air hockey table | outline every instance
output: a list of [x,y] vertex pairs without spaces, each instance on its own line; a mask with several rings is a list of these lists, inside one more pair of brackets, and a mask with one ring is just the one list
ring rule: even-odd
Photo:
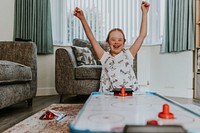
[[[70,133],[81,133],[118,132],[130,132],[134,133],[134,131],[144,133],[142,132],[146,130],[154,132],[158,132],[158,131],[167,133],[169,131],[175,132],[200,133],[200,114],[197,113],[183,106],[177,102],[163,96],[159,94],[152,92],[134,93],[128,96],[117,96],[112,92],[107,93],[97,92],[93,92],[89,97],[83,107],[79,112],[75,119],[70,123]],[[164,117],[162,116],[164,113]]]

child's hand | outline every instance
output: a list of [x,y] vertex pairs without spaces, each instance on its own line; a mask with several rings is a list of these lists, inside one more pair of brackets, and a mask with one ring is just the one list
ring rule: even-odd
[[76,7],[74,10],[74,14],[72,14],[81,20],[84,19],[84,14],[82,10],[80,8]]
[[143,13],[148,13],[148,12],[150,5],[148,2],[144,1],[142,1],[142,5],[141,6]]

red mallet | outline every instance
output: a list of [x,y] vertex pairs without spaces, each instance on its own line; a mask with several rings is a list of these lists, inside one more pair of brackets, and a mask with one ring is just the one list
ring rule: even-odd
[[158,125],[158,121],[156,120],[148,120],[147,123],[147,125]]
[[46,114],[46,118],[49,119],[53,119],[55,115],[51,112],[49,111],[47,111]]
[[128,94],[124,91],[126,90],[125,87],[122,87],[120,90],[119,96],[127,96]]
[[49,120],[53,119],[55,115],[51,112],[50,111],[46,111],[40,118],[42,120]]
[[174,119],[174,114],[170,112],[170,109],[168,104],[164,104],[163,107],[163,111],[158,114],[159,117],[165,119]]

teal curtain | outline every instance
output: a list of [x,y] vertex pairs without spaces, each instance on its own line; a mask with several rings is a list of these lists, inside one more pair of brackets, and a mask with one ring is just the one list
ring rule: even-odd
[[194,50],[195,38],[195,0],[165,0],[165,19],[164,30],[163,43],[161,47],[161,53],[179,52],[182,51],[190,50]]
[[50,0],[15,0],[15,9],[14,28],[14,38],[19,38],[23,40],[28,40],[30,39],[37,44],[37,50],[38,54],[52,54],[53,52],[53,43],[52,32],[51,17]]

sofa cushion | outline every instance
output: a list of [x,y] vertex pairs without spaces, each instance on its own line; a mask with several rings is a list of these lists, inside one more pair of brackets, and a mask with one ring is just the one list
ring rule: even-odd
[[[93,48],[92,47],[92,46],[88,40],[80,39],[75,38],[74,40],[73,38],[73,46],[86,47],[88,47],[91,51],[94,56],[95,59],[98,65],[102,65],[101,64],[98,58],[97,57],[97,56]],[[109,48],[107,44],[105,43],[107,42],[102,41],[98,41],[98,42],[102,48],[106,51],[109,51]]]
[[0,60],[0,84],[7,84],[20,82],[31,81],[32,79],[32,75],[31,68],[27,66],[17,63],[9,61]]
[[88,47],[84,47],[72,46],[72,49],[76,59],[77,63],[78,66],[85,65],[95,65],[97,64],[95,59],[94,58],[92,53]]
[[85,66],[80,66],[75,68],[75,78],[81,80],[94,80],[92,79],[96,80],[99,80],[101,75],[102,66],[100,65],[83,65]]

